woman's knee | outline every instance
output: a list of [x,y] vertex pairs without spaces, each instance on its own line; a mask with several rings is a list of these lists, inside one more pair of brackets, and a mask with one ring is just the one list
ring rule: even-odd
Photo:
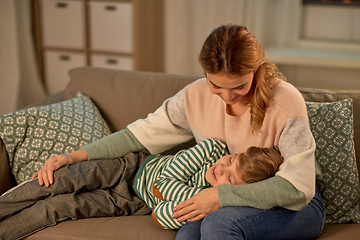
[[201,233],[202,239],[244,239],[242,228],[242,224],[240,224],[239,219],[239,215],[234,213],[234,207],[225,207],[217,210],[213,212],[206,216],[202,222],[201,227]]
[[202,220],[198,221],[192,222],[189,222],[184,225],[179,229],[175,240],[200,240],[201,236],[200,235],[200,229],[202,222]]
[[319,232],[319,224],[317,220],[318,216],[314,211],[305,209],[299,212],[287,210],[282,208],[275,208],[266,210],[262,210],[249,207],[225,207],[217,210],[205,217],[201,225],[201,235],[202,239],[287,239],[315,239]]

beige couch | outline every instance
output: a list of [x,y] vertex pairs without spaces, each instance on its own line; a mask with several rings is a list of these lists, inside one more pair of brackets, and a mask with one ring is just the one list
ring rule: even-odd
[[[146,117],[148,113],[153,112],[166,98],[170,97],[189,83],[198,78],[196,77],[182,76],[157,73],[113,70],[86,67],[69,70],[70,81],[65,90],[33,105],[45,105],[73,98],[79,91],[91,97],[100,110],[112,131],[123,129],[128,124],[137,119]],[[51,240],[64,239],[132,239],[136,240],[147,239],[174,239],[177,231],[163,230],[154,224],[150,216],[131,216],[85,219],[63,222],[55,226],[44,229],[26,238],[27,239],[47,239]],[[354,102],[355,141],[357,153],[360,153],[360,91],[331,91],[311,89],[299,89],[307,101],[332,101],[352,97]],[[324,231],[318,239],[360,239],[360,224],[339,224],[337,225],[326,225]],[[11,186],[11,181],[8,164],[0,159],[1,191],[5,190]],[[6,152],[3,148],[0,152],[1,156],[6,156]],[[176,148],[169,152],[176,152]],[[190,146],[193,142],[186,145]]]

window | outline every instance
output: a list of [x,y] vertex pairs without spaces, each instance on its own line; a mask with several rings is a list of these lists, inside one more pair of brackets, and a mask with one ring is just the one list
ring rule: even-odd
[[360,0],[303,0],[303,3],[306,4],[320,4],[337,5],[345,5],[349,6],[356,5],[360,6]]
[[[302,29],[301,36],[302,39],[315,40],[346,43],[344,42],[359,44],[360,42],[360,0],[346,0],[342,1],[338,0],[304,0]],[[344,4],[347,2],[352,2],[354,3]],[[317,3],[315,4],[308,4],[310,3]]]

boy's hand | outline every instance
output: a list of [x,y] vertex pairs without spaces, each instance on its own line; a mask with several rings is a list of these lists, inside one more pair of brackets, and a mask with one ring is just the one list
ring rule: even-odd
[[213,188],[208,188],[195,195],[189,199],[175,206],[174,211],[172,218],[177,219],[178,222],[182,222],[188,220],[192,222],[193,221],[201,220],[210,213],[220,208],[221,207],[219,202],[218,195],[216,187],[211,187]]

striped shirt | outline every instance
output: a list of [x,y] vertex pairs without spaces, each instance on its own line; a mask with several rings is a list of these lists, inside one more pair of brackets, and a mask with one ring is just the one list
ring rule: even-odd
[[[136,175],[133,187],[138,196],[147,203],[148,206],[153,210],[156,217],[161,226],[165,229],[178,229],[185,223],[180,223],[171,218],[173,208],[181,202],[192,197],[203,189],[211,186],[205,179],[206,171],[219,159],[223,156],[229,154],[226,144],[222,141],[213,138],[202,141],[195,146],[189,149],[180,151],[175,155],[164,156],[158,155],[152,155],[147,158],[144,163],[138,171]],[[165,200],[163,201],[157,198],[153,195],[152,188],[155,181],[158,181],[155,185],[159,190]]]

